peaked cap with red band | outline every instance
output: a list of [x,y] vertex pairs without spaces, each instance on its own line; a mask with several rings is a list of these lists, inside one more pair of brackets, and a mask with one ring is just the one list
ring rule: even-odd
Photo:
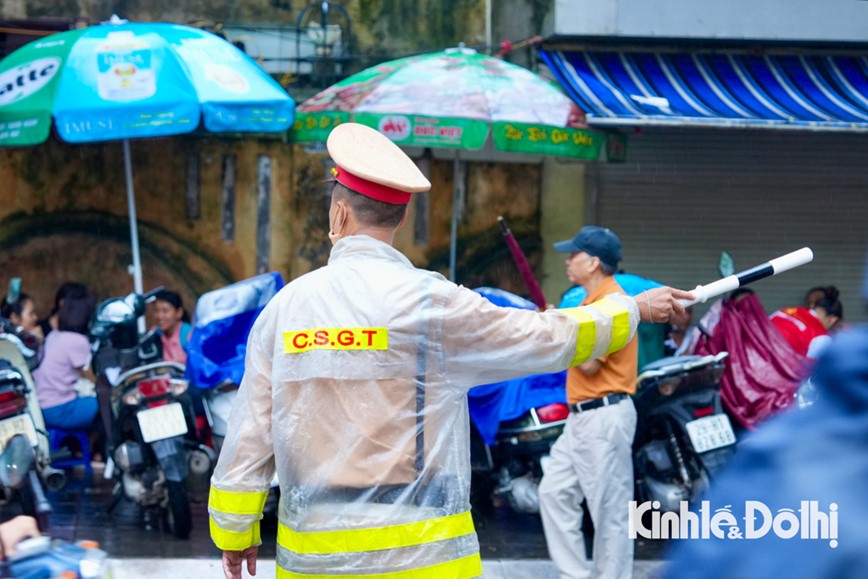
[[413,193],[428,191],[431,185],[416,165],[399,147],[383,134],[367,126],[355,123],[344,123],[334,128],[327,139],[327,147],[330,156],[336,165],[333,174],[336,180],[353,191],[376,200],[392,204],[408,204]]

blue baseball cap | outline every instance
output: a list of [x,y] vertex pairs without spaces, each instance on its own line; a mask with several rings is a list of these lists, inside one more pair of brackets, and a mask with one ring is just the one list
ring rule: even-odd
[[584,226],[575,237],[569,240],[558,242],[553,245],[556,251],[567,253],[584,252],[591,256],[598,257],[602,262],[616,269],[619,262],[622,258],[621,253],[621,242],[617,235],[608,228],[597,226]]

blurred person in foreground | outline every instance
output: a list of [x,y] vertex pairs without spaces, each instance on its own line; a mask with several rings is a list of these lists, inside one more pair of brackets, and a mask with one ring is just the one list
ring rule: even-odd
[[[7,558],[15,554],[17,544],[26,539],[41,536],[36,519],[30,516],[23,515],[19,515],[0,524],[0,561],[6,561]],[[0,576],[6,577],[8,575],[0,574]]]
[[430,190],[430,184],[408,156],[380,132],[353,122],[333,128],[326,145],[336,165],[329,211],[329,237],[333,244],[328,265],[295,279],[275,296],[256,320],[248,340],[245,372],[212,481],[209,502],[212,539],[222,551],[226,579],[240,579],[244,563],[253,575],[260,541],[259,525],[267,492],[276,471],[281,488],[276,559],[279,577],[439,577],[457,579],[482,576],[479,547],[470,512],[469,424],[466,392],[471,386],[559,370],[625,346],[641,320],[663,322],[689,293],[665,287],[651,291],[649,304],[624,296],[610,296],[588,307],[542,312],[497,307],[477,293],[450,282],[440,274],[415,268],[392,244],[413,194]]
[[[792,410],[767,422],[741,444],[733,462],[713,484],[706,499],[711,512],[729,506],[735,516],[736,532],[724,529],[726,538],[684,539],[675,542],[672,559],[663,577],[675,579],[731,577],[764,579],[768,577],[829,578],[868,578],[868,496],[863,485],[868,479],[868,327],[862,326],[836,335],[816,361],[813,381],[819,395],[818,401],[805,410]],[[868,272],[867,268],[863,297],[868,305]],[[757,538],[749,538],[748,531],[758,536],[767,526],[766,532]]]

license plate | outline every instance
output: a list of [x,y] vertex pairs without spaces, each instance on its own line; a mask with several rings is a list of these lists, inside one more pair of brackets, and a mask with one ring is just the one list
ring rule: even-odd
[[686,423],[687,433],[694,448],[697,453],[701,453],[718,448],[734,444],[736,440],[730,421],[726,415],[720,414],[705,417]]
[[38,442],[36,432],[31,418],[28,414],[24,414],[0,421],[0,452],[4,448],[9,440],[16,434],[25,434],[29,439],[32,446],[36,446]]
[[136,416],[141,430],[144,442],[148,443],[159,440],[185,434],[188,430],[182,407],[180,403],[173,403],[138,412]]

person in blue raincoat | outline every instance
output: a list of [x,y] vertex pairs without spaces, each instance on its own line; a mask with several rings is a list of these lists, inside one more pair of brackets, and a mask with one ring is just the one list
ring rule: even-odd
[[[817,361],[814,371],[814,383],[819,395],[818,401],[806,410],[793,410],[768,422],[741,445],[735,459],[721,477],[714,482],[707,500],[710,513],[729,507],[735,517],[735,530],[728,530],[722,538],[677,540],[671,562],[664,575],[668,578],[698,578],[737,577],[746,579],[776,577],[820,578],[868,577],[868,492],[864,489],[868,476],[868,325],[837,335]],[[866,276],[865,298],[868,302],[868,280]]]

